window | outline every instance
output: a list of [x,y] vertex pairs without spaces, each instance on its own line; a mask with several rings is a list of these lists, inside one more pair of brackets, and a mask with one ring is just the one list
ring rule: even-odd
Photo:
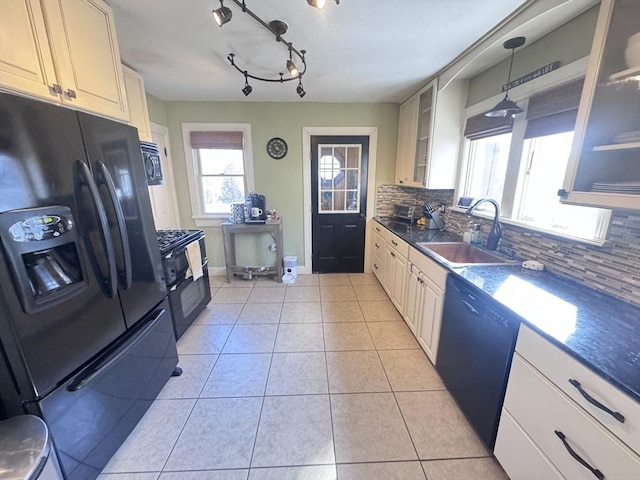
[[362,157],[361,145],[320,145],[319,175],[319,187],[318,191],[319,197],[319,213],[351,213],[359,209],[361,164]]
[[583,82],[581,78],[535,94],[526,99],[519,99],[518,104],[526,110],[526,115],[520,115],[514,120],[500,119],[504,124],[498,125],[495,118],[488,118],[481,114],[468,118],[465,130],[466,143],[466,154],[459,192],[464,196],[476,198],[484,197],[493,198],[501,204],[502,216],[509,223],[517,224],[557,235],[600,243],[604,241],[611,210],[561,204],[557,192],[562,186],[571,148],[576,115]]
[[198,226],[215,225],[229,217],[232,203],[242,203],[253,188],[251,153],[251,140],[250,126],[246,124],[183,124],[183,138],[185,145],[185,155],[190,187],[193,218]]
[[557,188],[549,188],[550,185],[561,186],[563,181],[573,137],[573,131],[525,139],[523,152],[522,165],[524,172],[517,212],[515,218],[531,225],[550,232],[564,233],[569,236],[587,239],[598,238],[608,219],[608,210],[562,204],[557,195]]

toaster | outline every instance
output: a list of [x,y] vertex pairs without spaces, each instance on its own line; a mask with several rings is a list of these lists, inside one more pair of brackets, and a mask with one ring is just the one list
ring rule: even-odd
[[421,208],[415,206],[403,204],[395,204],[394,207],[393,219],[399,221],[411,223],[415,223],[415,221],[423,216]]

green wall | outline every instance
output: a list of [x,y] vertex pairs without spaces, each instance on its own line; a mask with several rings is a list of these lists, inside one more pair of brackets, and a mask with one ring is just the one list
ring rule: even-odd
[[[256,192],[266,195],[267,209],[277,209],[283,217],[284,239],[284,254],[298,256],[298,266],[304,263],[303,210],[303,192],[307,185],[303,185],[302,127],[378,127],[378,137],[376,185],[394,183],[399,105],[393,104],[290,103],[228,102],[185,102],[173,101],[163,102],[148,94],[150,121],[168,126],[181,223],[183,228],[195,228],[192,217],[181,127],[181,123],[251,123],[255,187]],[[261,265],[272,263],[274,255],[267,247],[271,242],[270,237],[259,239],[243,239],[239,239],[238,263],[249,265]],[[220,227],[205,227],[208,256],[212,267],[224,267],[224,258]],[[266,154],[266,142],[274,136],[282,137],[288,143],[289,151],[283,160],[273,160]]]
[[[543,37],[521,49],[516,50],[511,78],[517,78],[554,61],[559,60],[561,67],[587,56],[590,54],[599,7],[599,5],[591,8]],[[475,76],[470,80],[467,101],[467,106],[475,104],[487,98],[501,93],[501,86],[506,83],[509,65],[509,58]]]
[[164,126],[168,126],[167,118],[166,113],[165,102],[158,98],[152,95],[147,93],[146,96],[147,105],[150,121]]

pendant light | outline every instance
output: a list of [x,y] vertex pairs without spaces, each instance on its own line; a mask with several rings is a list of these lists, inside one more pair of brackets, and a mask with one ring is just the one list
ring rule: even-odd
[[523,110],[514,102],[508,97],[508,93],[510,86],[513,61],[515,49],[525,44],[526,38],[524,37],[515,37],[504,42],[503,47],[506,49],[512,49],[508,76],[508,80],[506,86],[505,98],[499,102],[494,108],[484,114],[486,117],[502,117],[515,116],[515,115],[523,112]]

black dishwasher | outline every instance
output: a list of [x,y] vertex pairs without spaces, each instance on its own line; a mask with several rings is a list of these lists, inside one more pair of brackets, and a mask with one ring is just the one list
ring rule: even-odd
[[436,365],[437,370],[448,389],[486,446],[493,450],[510,367],[520,321],[514,315],[485,294],[474,289],[452,275],[448,276],[447,285]]

